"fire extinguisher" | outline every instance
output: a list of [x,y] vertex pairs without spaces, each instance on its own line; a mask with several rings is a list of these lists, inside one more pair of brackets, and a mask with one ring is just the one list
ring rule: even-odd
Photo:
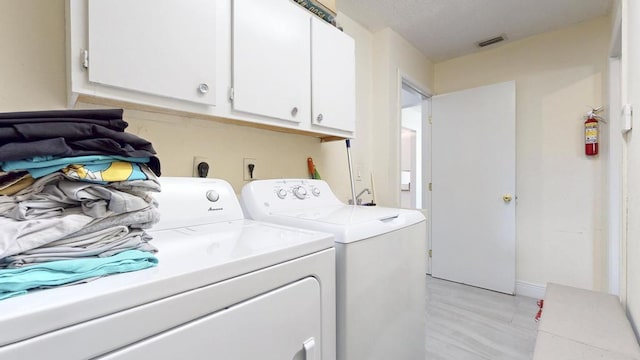
[[590,156],[594,156],[598,154],[599,128],[599,123],[600,117],[596,114],[601,111],[603,107],[597,107],[599,108],[594,108],[586,114],[587,119],[584,123],[585,131],[585,155]]

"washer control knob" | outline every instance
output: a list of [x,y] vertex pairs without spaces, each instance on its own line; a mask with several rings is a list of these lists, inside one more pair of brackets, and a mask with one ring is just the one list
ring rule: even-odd
[[214,190],[209,190],[208,192],[207,190],[206,197],[207,199],[212,202],[216,202],[219,200],[220,196],[218,192]]
[[293,194],[299,199],[303,199],[306,197],[307,193],[306,189],[304,187],[300,186],[293,188]]
[[284,189],[280,189],[276,191],[277,196],[281,199],[284,199],[286,197],[287,193],[288,192]]
[[318,188],[313,188],[312,190],[312,194],[317,197],[320,195],[320,189]]

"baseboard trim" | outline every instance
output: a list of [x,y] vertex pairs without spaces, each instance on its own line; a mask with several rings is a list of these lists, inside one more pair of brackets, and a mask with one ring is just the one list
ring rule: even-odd
[[546,290],[546,286],[544,285],[533,283],[517,280],[516,283],[516,295],[526,296],[538,299],[542,299],[544,296]]

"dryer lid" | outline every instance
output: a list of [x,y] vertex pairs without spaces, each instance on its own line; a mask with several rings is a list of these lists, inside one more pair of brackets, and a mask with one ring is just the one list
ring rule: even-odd
[[0,332],[0,346],[8,344],[161,299],[187,291],[223,281],[332,248],[334,243],[332,234],[290,228],[273,224],[266,224],[250,220],[240,220],[229,222],[187,227],[154,232],[151,243],[158,248],[158,266],[143,270],[108,276],[87,283],[38,291],[0,301],[0,327],[12,330]]

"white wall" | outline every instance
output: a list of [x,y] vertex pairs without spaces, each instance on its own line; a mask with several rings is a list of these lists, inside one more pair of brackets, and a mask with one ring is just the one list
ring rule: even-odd
[[416,184],[416,166],[415,158],[417,143],[417,132],[402,126],[401,131],[401,167],[400,165],[401,172],[408,171],[410,175],[408,180],[409,182],[409,189],[400,191],[400,207],[403,208],[416,209],[416,196],[415,194],[417,185]]
[[416,149],[423,149],[423,144],[422,103],[414,106],[401,108],[401,134],[402,138],[401,143],[401,170],[411,170],[410,191],[401,191],[400,196],[400,208],[423,208],[423,192],[424,182],[428,183],[429,179],[423,175],[422,167],[423,161],[423,152]]
[[621,302],[626,299],[625,289],[621,287],[624,278],[622,269],[626,266],[621,255],[622,251],[623,217],[623,179],[622,175],[623,151],[623,136],[621,132],[622,126],[621,121],[622,95],[621,52],[621,10],[619,1],[617,1],[611,12],[611,36],[609,56],[608,108],[604,110],[608,118],[608,125],[603,128],[602,136],[604,140],[602,149],[605,186],[607,190],[606,195],[608,202],[607,209],[606,224],[608,243],[609,292],[620,296]]
[[589,158],[584,155],[584,143],[583,116],[590,106],[604,105],[606,101],[607,60],[610,30],[608,16],[560,30],[535,36],[492,49],[435,64],[435,90],[437,94],[510,80],[516,80],[517,107],[517,280],[543,285],[550,281],[590,289],[606,290],[606,246],[603,216],[606,206],[603,196],[603,164],[599,157]]
[[623,241],[626,241],[626,250],[622,253],[626,260],[626,269],[623,270],[626,275],[626,283],[622,285],[625,289],[627,309],[637,336],[640,323],[640,133],[638,115],[640,108],[640,46],[640,2],[633,0],[622,0],[622,51],[621,62],[623,78],[622,85],[622,104],[632,104],[635,114],[635,128],[627,134],[625,147],[626,159],[623,171],[623,177],[626,173],[626,194],[627,198],[626,219],[626,233],[623,237]]

